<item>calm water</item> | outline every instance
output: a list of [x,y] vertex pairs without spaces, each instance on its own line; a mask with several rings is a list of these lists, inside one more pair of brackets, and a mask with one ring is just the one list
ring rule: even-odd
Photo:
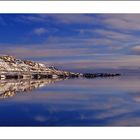
[[3,126],[130,126],[140,126],[140,76],[122,76],[120,77],[109,78],[87,79],[74,79],[55,81],[10,81],[6,81],[0,83],[1,94],[0,105],[0,125]]

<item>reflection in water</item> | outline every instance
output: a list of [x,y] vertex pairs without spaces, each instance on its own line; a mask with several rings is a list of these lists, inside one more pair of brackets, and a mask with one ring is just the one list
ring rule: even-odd
[[[61,79],[46,79],[38,80],[0,81],[0,93],[2,99],[5,98],[4,100],[0,100],[0,126],[140,126],[140,76],[120,76],[122,77],[108,78],[86,79],[82,78],[65,80]],[[31,93],[29,94],[16,94],[18,93]],[[7,97],[15,96],[12,98],[8,98]],[[56,82],[60,80],[62,82]]]
[[20,80],[0,80],[0,97],[1,99],[11,97],[15,95],[16,93],[21,92],[33,91],[34,89],[43,87],[56,82],[64,80],[65,79],[54,79],[48,78],[50,79],[44,79],[36,80],[32,79]]

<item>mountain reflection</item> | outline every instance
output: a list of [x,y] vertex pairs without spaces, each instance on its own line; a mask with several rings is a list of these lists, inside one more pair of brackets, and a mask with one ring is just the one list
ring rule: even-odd
[[54,79],[48,78],[50,79],[45,79],[35,80],[31,79],[21,80],[1,80],[0,83],[0,99],[2,99],[12,97],[18,93],[21,92],[33,91],[35,89],[43,87],[56,82],[64,80],[65,79],[58,78],[60,79]]

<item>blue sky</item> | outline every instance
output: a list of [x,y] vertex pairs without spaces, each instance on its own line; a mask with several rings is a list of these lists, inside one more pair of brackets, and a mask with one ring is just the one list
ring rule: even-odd
[[140,55],[140,14],[0,14],[0,50],[1,54],[13,55],[19,58],[28,59],[39,61],[57,66],[64,66],[68,68],[72,67],[81,69],[90,68],[97,68],[101,69],[106,68],[119,69],[123,68],[132,69],[139,69]]

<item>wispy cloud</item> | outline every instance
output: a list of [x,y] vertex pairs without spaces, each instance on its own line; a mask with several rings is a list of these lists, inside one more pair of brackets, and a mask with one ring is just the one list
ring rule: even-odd
[[109,28],[115,28],[120,30],[124,29],[125,30],[131,31],[134,30],[138,31],[136,30],[140,30],[140,15],[138,14],[102,14],[104,15],[100,15],[100,17],[103,21],[104,24]]
[[116,40],[121,41],[127,41],[131,39],[132,41],[132,39],[136,39],[138,37],[134,35],[129,33],[115,31],[111,30],[106,30],[108,29],[104,30],[106,29],[98,29],[93,31],[95,32],[93,33],[101,35],[103,37]]
[[138,46],[131,47],[130,50],[130,54],[136,55],[140,55],[140,45],[136,45]]
[[39,14],[35,14],[31,15],[22,15],[18,17],[19,22],[20,21],[27,22],[43,22],[47,24],[47,23],[55,21],[56,23],[71,24],[86,24],[91,25],[98,24],[108,28],[115,28],[121,30],[123,29],[128,30],[139,30],[140,28],[140,15],[138,14],[100,14],[96,15],[90,14]]
[[87,14],[88,15],[82,14],[39,14],[41,15],[37,14],[32,15],[27,16],[25,15],[19,16],[18,20],[20,21],[27,22],[45,22],[47,24],[49,22],[54,21],[58,23],[71,24],[80,24],[78,23],[85,24],[90,24],[95,22],[94,17]]
[[47,49],[45,43],[44,45],[40,44],[42,45],[18,45],[12,46],[6,45],[8,46],[4,45],[1,45],[5,48],[7,48],[6,50],[4,49],[2,50],[3,54],[7,54],[11,55],[9,54],[19,57],[26,57],[24,58],[29,57],[56,57],[60,56],[63,57],[70,56],[74,56],[88,53],[89,51],[88,49],[84,48],[74,48],[76,49],[70,48],[59,48],[55,47],[51,48],[51,47],[48,48]]
[[1,33],[0,44],[0,49],[1,53],[7,54],[14,55],[18,57],[30,57],[34,58],[51,57],[55,62],[60,63],[66,63],[71,61],[75,66],[80,67],[88,66],[93,67],[101,67],[99,68],[108,67],[116,68],[121,67],[136,67],[140,59],[139,57],[140,53],[140,42],[139,38],[140,34],[140,14],[25,14],[19,14],[21,15],[14,14],[11,19],[11,15],[0,15],[0,23],[5,24],[4,28],[0,26]]

